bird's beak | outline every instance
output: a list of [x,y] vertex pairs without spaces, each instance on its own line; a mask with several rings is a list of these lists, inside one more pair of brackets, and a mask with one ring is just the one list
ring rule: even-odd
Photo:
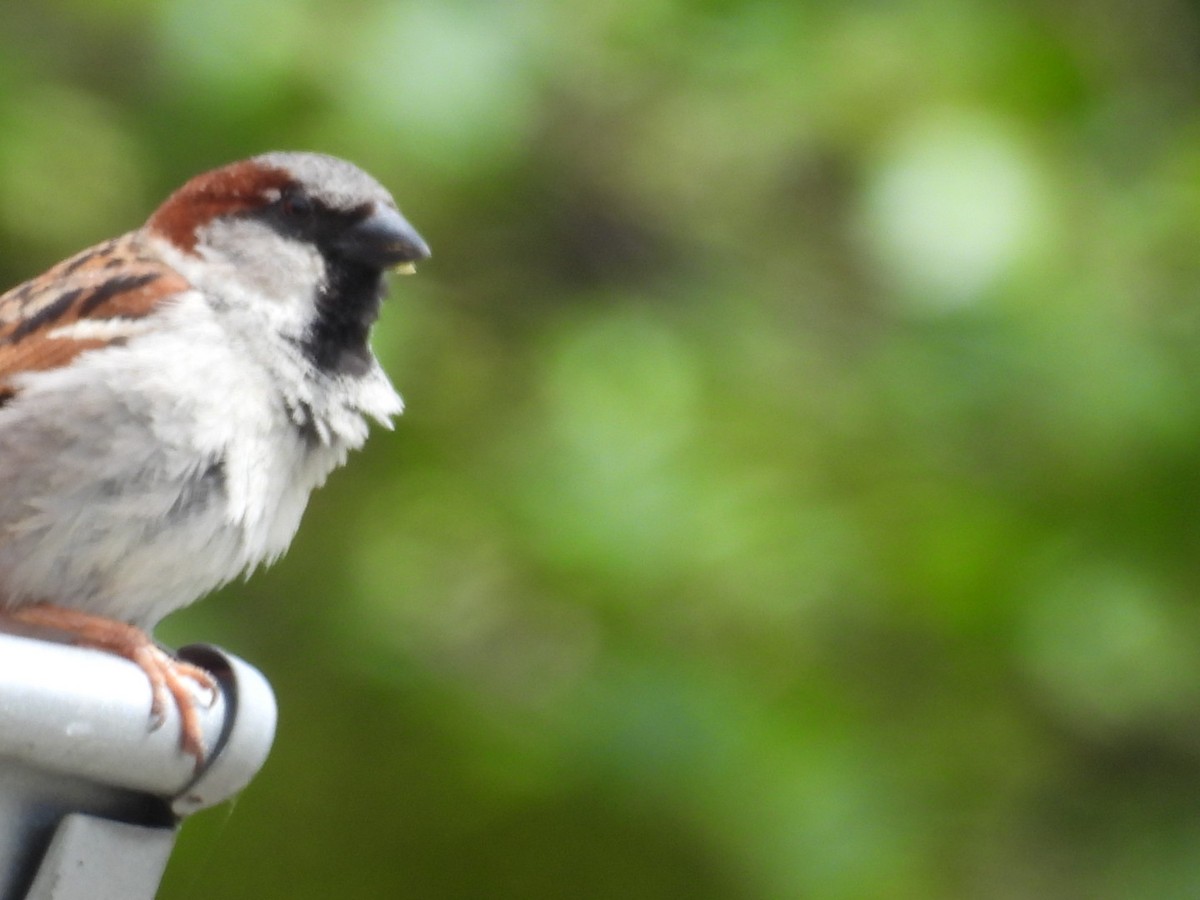
[[406,274],[415,273],[415,264],[428,258],[431,254],[428,246],[414,228],[396,209],[389,207],[376,207],[370,214],[347,229],[339,240],[340,249],[348,256],[361,262]]

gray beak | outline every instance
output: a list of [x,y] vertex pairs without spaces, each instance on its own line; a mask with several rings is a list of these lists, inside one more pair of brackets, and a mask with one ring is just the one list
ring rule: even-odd
[[392,268],[402,272],[414,271],[414,264],[430,257],[429,247],[408,221],[395,208],[379,206],[363,219],[348,228],[338,239],[339,249],[352,259],[380,268]]

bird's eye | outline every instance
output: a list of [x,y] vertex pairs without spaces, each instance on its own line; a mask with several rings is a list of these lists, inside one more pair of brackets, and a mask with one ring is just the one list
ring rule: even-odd
[[284,193],[280,200],[281,208],[285,215],[292,218],[306,218],[311,214],[313,206],[311,199],[301,190],[289,190]]

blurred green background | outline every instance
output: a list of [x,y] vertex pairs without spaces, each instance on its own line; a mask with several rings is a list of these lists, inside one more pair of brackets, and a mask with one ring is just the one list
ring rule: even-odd
[[163,898],[1190,898],[1200,896],[1200,107],[1200,7],[1184,2],[593,0],[589,3],[264,0],[1,0],[0,44],[0,276],[11,285],[86,244],[138,225],[165,194],[197,171],[268,149],[317,149],[354,159],[390,187],[436,253],[416,278],[396,280],[374,343],[410,408],[316,496],[292,552],[277,567],[171,618],[159,633],[171,643],[214,641],[260,666],[276,686],[282,717],[272,759],[237,803],[189,821],[166,878]]

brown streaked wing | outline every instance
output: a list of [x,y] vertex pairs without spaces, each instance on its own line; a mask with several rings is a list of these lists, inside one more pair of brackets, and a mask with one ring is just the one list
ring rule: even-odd
[[0,296],[0,405],[14,393],[7,381],[17,372],[52,369],[69,363],[79,352],[104,346],[111,341],[101,337],[53,337],[52,331],[82,320],[138,319],[151,313],[163,298],[189,289],[185,279],[150,252],[138,231],[85,250]]

